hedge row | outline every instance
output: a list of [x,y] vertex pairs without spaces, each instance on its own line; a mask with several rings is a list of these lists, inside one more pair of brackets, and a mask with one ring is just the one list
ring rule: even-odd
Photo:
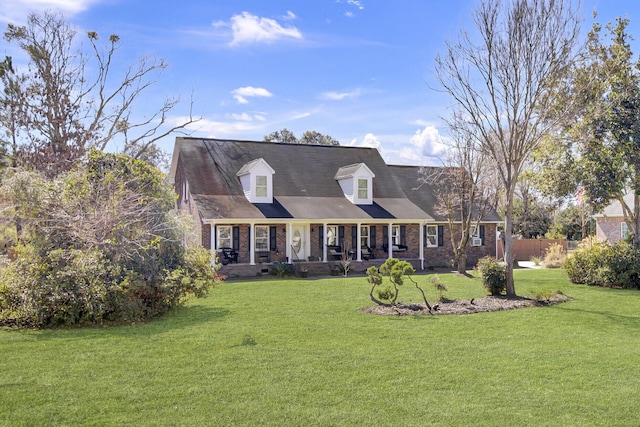
[[640,248],[626,242],[621,242],[614,245],[603,243],[595,244],[591,247],[575,251],[565,262],[564,266],[571,281],[577,284],[585,284],[593,286],[630,288],[635,289],[640,289]]

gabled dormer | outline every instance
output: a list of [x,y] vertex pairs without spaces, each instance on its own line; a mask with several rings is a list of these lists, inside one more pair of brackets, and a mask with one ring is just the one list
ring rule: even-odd
[[341,167],[333,178],[337,180],[346,198],[356,205],[369,205],[373,204],[373,179],[376,175],[363,163],[359,163]]
[[252,203],[273,203],[273,175],[275,172],[263,158],[260,158],[245,164],[236,174],[240,179],[245,197]]

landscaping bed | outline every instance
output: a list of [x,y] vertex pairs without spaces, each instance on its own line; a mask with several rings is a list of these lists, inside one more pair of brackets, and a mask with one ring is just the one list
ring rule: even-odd
[[535,299],[524,297],[488,296],[480,298],[473,298],[469,300],[452,300],[444,299],[432,305],[433,310],[430,314],[424,303],[404,303],[400,302],[392,306],[382,306],[366,307],[362,309],[363,313],[382,315],[434,315],[457,314],[470,314],[475,313],[508,310],[520,308],[545,306],[559,303],[571,300],[571,298],[563,294],[555,294],[548,297]]

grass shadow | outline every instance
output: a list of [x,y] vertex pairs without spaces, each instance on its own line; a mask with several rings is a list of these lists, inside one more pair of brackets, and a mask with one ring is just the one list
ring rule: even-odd
[[185,307],[179,307],[158,318],[143,322],[133,322],[129,324],[114,324],[87,326],[76,326],[65,328],[58,328],[33,330],[15,329],[16,332],[29,334],[37,341],[65,339],[69,340],[94,339],[100,337],[136,337],[162,334],[206,323],[219,321],[229,315],[230,311],[225,308],[201,306],[189,306]]

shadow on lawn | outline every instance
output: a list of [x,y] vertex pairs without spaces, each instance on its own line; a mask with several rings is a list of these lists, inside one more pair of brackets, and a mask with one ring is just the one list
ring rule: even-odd
[[630,329],[636,330],[640,329],[640,316],[628,315],[615,313],[609,310],[599,310],[569,307],[555,307],[556,309],[574,313],[579,313],[585,315],[596,315],[600,317],[603,317],[608,320],[613,324],[619,327],[632,328]]
[[31,337],[37,340],[65,339],[65,340],[102,338],[107,337],[138,337],[162,334],[190,327],[218,321],[229,315],[230,311],[225,308],[202,306],[187,306],[178,308],[158,318],[144,322],[134,322],[130,324],[112,324],[81,327],[60,328],[26,331]]

